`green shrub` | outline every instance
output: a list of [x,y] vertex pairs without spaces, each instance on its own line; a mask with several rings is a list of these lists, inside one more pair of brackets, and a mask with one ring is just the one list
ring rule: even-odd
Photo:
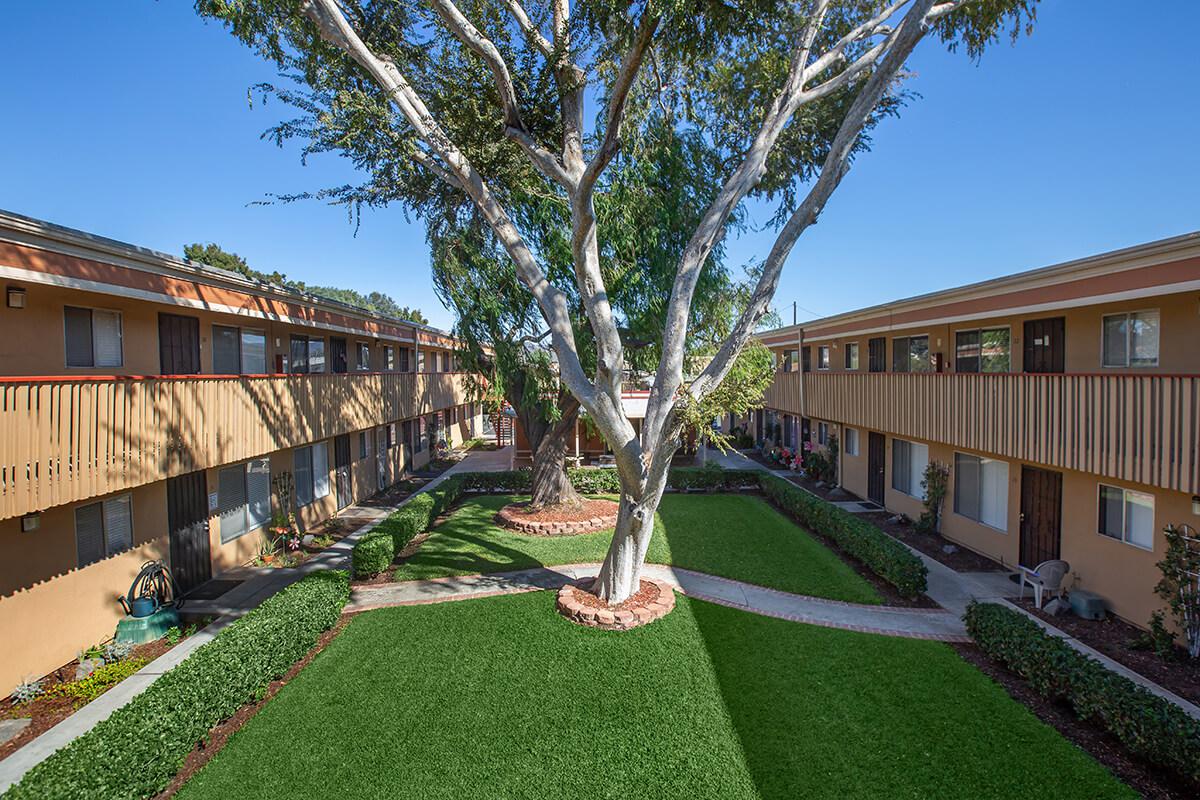
[[349,596],[349,580],[345,572],[328,571],[312,574],[274,596],[236,622],[99,724],[36,766],[5,795],[6,800],[52,799],[91,800],[152,797],[167,786],[194,747],[218,722],[233,715],[243,704],[262,696],[270,682],[278,678],[313,647],[321,633],[335,624]]
[[568,476],[576,490],[583,494],[620,494],[620,479],[616,468],[573,468],[567,470]]
[[352,548],[352,566],[355,577],[360,578],[374,576],[384,571],[393,561],[397,552],[392,532],[377,528],[359,538]]
[[1116,738],[1131,752],[1200,786],[1200,723],[1174,704],[1157,696],[1074,649],[1061,639],[1050,635],[1025,615],[999,604],[972,602],[963,617],[970,635],[988,656],[1024,678],[1041,696],[1069,703],[1079,717],[1098,725]]
[[[701,468],[688,467],[672,469],[668,477],[668,486],[673,489],[706,488],[733,490],[744,487],[758,487],[760,470],[724,470],[714,464]],[[521,494],[529,491],[531,483],[531,471],[526,469],[498,472],[476,472],[461,473],[453,477],[461,481],[460,493],[466,491]],[[575,489],[584,495],[603,495],[620,494],[620,480],[616,469],[596,468],[570,468],[566,471]]]
[[68,698],[74,700],[77,706],[88,703],[113,686],[124,680],[139,670],[149,662],[147,658],[135,657],[120,661],[116,661],[99,666],[87,677],[77,680],[56,684],[45,693],[47,696]]
[[764,472],[758,472],[759,480],[765,495],[781,509],[805,526],[832,539],[841,549],[861,562],[907,597],[916,597],[926,590],[927,569],[922,561],[902,544],[889,536],[872,524],[849,513],[787,481]]

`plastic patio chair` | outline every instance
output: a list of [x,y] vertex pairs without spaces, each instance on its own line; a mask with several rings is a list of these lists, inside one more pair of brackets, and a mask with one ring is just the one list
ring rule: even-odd
[[1032,569],[1023,566],[1019,566],[1021,578],[1020,597],[1023,598],[1024,589],[1027,584],[1033,588],[1035,604],[1039,610],[1042,606],[1043,595],[1047,594],[1061,598],[1063,590],[1063,580],[1070,570],[1069,562],[1057,559],[1044,561]]

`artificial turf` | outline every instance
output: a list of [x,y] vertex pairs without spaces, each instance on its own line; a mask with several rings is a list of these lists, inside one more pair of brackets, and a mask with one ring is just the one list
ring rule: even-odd
[[798,798],[1124,798],[1137,796],[943,644],[834,630],[772,619],[681,597],[675,612],[645,628],[617,634],[578,627],[553,613],[553,592],[527,594],[363,613],[229,742],[181,791],[181,800],[253,797],[265,800],[328,797],[383,798]]
[[[881,599],[873,587],[820,542],[757,497],[741,495],[668,495],[662,499],[646,559],[651,563],[668,564],[800,594],[861,603],[879,603]],[[397,581],[523,569],[537,566],[603,561],[612,537],[612,530],[567,537],[542,537],[523,535],[497,526],[492,520],[498,509],[517,499],[511,496],[487,496],[468,499],[443,525],[437,527],[416,553],[395,571]]]

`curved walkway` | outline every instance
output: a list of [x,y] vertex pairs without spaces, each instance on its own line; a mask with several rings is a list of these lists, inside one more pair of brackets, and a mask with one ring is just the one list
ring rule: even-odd
[[[890,636],[958,642],[970,641],[961,620],[943,609],[921,609],[857,604],[790,593],[676,567],[647,564],[643,569],[643,576],[665,581],[687,596],[757,614],[808,624]],[[436,603],[558,588],[577,578],[595,576],[600,568],[599,562],[546,567],[510,572],[463,576],[354,587],[346,611],[351,613],[386,607]]]

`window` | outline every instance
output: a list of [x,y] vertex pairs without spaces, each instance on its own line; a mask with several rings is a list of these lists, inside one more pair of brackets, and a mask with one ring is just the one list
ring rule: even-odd
[[1100,484],[1099,489],[1099,533],[1145,549],[1153,549],[1154,519],[1154,498],[1151,494]]
[[122,322],[120,312],[64,306],[65,362],[67,367],[109,367],[122,365]]
[[859,370],[859,346],[857,342],[853,342],[845,344],[844,357],[844,365],[847,370]]
[[822,422],[818,422],[817,429],[817,443],[820,445],[827,445],[828,441],[829,428],[828,423]]
[[892,488],[896,490],[917,498],[924,497],[921,485],[923,474],[928,463],[928,446],[895,438],[892,449]]
[[396,433],[396,427],[395,423],[389,423],[385,429],[385,435],[386,447],[389,451],[397,445]]
[[448,413],[450,418],[449,421],[450,424],[457,424],[459,421],[459,410],[457,406],[451,408]]
[[416,371],[419,373],[424,373],[426,364],[426,352],[422,350],[416,350]]
[[220,534],[222,543],[226,543],[267,524],[271,518],[270,495],[270,459],[258,459],[239,465],[222,469],[218,472],[218,505],[220,517]]
[[1007,530],[1008,482],[1008,466],[1006,462],[959,453],[955,453],[954,496],[954,511],[960,515],[1003,531]]
[[371,367],[370,362],[370,345],[366,342],[357,342],[357,369],[360,371],[369,371]]
[[1008,372],[1010,368],[1009,330],[1005,328],[970,330],[956,332],[956,352],[955,371],[962,373],[995,373]]
[[824,346],[819,346],[817,350],[817,364],[818,370],[830,370],[830,346],[826,345]]
[[326,444],[319,441],[313,445],[299,448],[294,451],[294,472],[297,506],[305,506],[329,494],[329,474]]
[[212,369],[214,374],[232,375],[241,374],[264,374],[266,370],[266,348],[265,333],[259,330],[241,329],[234,327],[214,325],[212,329],[213,362]]
[[83,567],[129,549],[132,545],[131,494],[125,494],[120,496],[76,508],[75,519],[77,554],[77,567]]
[[443,351],[441,354],[442,370],[440,371],[447,372],[451,372],[451,360],[449,352]]
[[900,337],[893,339],[893,349],[892,372],[928,372],[931,368],[929,349],[929,336]]
[[845,454],[849,456],[859,456],[858,432],[857,429],[851,428],[844,428],[843,433]]
[[415,452],[422,452],[425,448],[425,441],[427,434],[427,429],[426,420],[423,416],[416,418],[416,429]]
[[359,459],[363,460],[368,458],[370,454],[369,449],[369,438],[366,432],[359,432],[358,437]]
[[782,372],[792,372],[798,370],[798,349],[784,350],[784,356],[781,368]]
[[313,338],[301,335],[291,335],[291,373],[325,373],[325,342],[323,338]]
[[1157,366],[1159,359],[1159,339],[1160,327],[1159,312],[1155,310],[1111,315],[1103,317],[1103,367],[1130,367]]
[[406,420],[401,423],[401,427],[402,439],[405,444],[411,448],[413,440],[413,420]]
[[395,371],[395,348],[390,345],[385,345],[383,349],[384,370],[389,371]]
[[809,345],[802,348],[801,355],[802,358],[801,363],[801,368],[802,372],[810,372],[812,368],[811,361],[812,349]]
[[409,372],[411,368],[410,359],[410,349],[406,347],[401,347],[399,351],[399,371],[404,372]]

